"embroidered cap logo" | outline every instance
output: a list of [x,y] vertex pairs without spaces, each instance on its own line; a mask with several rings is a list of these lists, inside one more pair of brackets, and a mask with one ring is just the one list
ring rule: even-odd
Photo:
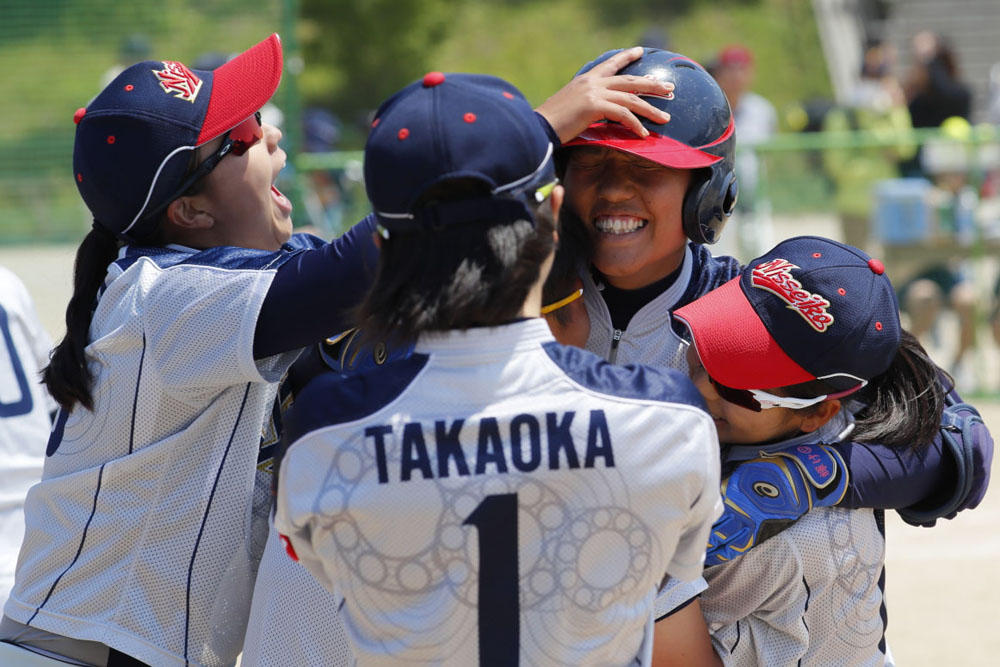
[[777,258],[761,264],[753,269],[751,282],[753,286],[773,293],[787,303],[789,308],[795,310],[814,329],[819,332],[825,332],[834,321],[834,317],[827,310],[831,305],[829,301],[820,295],[810,293],[802,288],[802,284],[791,275],[791,270],[799,267],[784,259]]
[[194,102],[202,85],[202,81],[189,69],[181,63],[173,61],[163,61],[164,70],[152,70],[165,92],[185,101]]

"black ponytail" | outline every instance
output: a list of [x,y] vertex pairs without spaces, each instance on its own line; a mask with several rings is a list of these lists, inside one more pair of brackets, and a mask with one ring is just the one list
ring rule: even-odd
[[931,443],[939,430],[946,395],[954,386],[952,378],[932,361],[926,351],[912,334],[903,329],[899,349],[888,370],[870,382],[857,396],[868,404],[856,417],[856,427],[851,439],[860,442],[877,443],[892,447],[917,447]]
[[51,355],[50,362],[43,372],[43,382],[54,399],[67,412],[79,403],[89,410],[93,410],[93,397],[91,391],[93,378],[86,359],[85,348],[88,343],[89,330],[98,292],[104,280],[108,266],[116,259],[120,244],[116,236],[96,223],[81,243],[77,251],[74,270],[74,289],[66,311],[66,334]]

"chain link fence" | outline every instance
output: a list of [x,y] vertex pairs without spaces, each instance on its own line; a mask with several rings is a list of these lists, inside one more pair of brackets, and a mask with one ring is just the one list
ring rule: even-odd
[[[4,0],[0,5],[0,69],[6,73],[0,80],[0,210],[0,243],[79,241],[91,223],[72,180],[73,113],[84,105],[124,66],[143,59],[174,59],[190,64],[220,64],[230,54],[240,51],[274,32],[286,33],[294,3],[290,0],[259,0],[253,3],[225,0]],[[286,77],[276,98],[279,109],[283,107],[295,77]]]

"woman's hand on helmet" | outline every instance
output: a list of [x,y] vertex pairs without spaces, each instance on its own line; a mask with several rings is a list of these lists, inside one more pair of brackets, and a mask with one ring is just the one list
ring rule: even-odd
[[648,77],[616,74],[620,70],[643,55],[643,47],[633,47],[618,52],[571,80],[536,109],[547,120],[563,143],[572,140],[594,122],[605,120],[618,122],[639,136],[644,137],[649,134],[637,116],[643,116],[657,123],[668,122],[670,115],[644,100],[640,95],[662,96],[673,92],[673,83],[657,81]]

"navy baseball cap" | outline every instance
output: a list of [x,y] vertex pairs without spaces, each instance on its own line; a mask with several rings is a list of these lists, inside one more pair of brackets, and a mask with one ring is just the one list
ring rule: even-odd
[[750,262],[741,275],[673,313],[689,327],[702,362],[709,376],[723,385],[736,389],[762,389],[783,387],[820,379],[839,392],[856,388],[887,370],[899,347],[901,327],[896,296],[882,263],[856,248],[826,238],[805,236],[785,240],[765,255]]
[[[672,168],[691,169],[710,167],[723,161],[733,163],[735,146],[735,125],[727,98],[715,79],[698,63],[684,55],[646,47],[643,56],[622,68],[617,74],[647,77],[674,84],[674,91],[666,96],[642,96],[645,101],[671,114],[671,120],[661,124],[640,116],[640,121],[650,133],[647,137],[640,137],[617,122],[597,121],[563,147],[595,145],[604,146],[635,155]],[[606,52],[580,69],[575,76],[585,73],[623,49],[617,49]]]
[[[366,145],[364,172],[367,193],[381,225],[391,231],[426,229],[481,220],[504,221],[523,219],[534,221],[533,209],[545,197],[536,193],[555,180],[553,146],[530,104],[512,84],[489,75],[431,72],[385,100],[376,113]],[[421,196],[436,184],[457,179],[481,180],[490,196],[417,206]]]
[[237,126],[260,109],[270,99],[279,84],[282,68],[282,50],[279,35],[274,34],[212,71],[192,70],[177,61],[144,61],[126,68],[84,109],[79,109],[73,117],[77,124],[73,160],[74,175],[80,193],[97,223],[121,236],[139,235],[155,221],[155,215],[180,194],[176,189],[181,185],[194,149]]

